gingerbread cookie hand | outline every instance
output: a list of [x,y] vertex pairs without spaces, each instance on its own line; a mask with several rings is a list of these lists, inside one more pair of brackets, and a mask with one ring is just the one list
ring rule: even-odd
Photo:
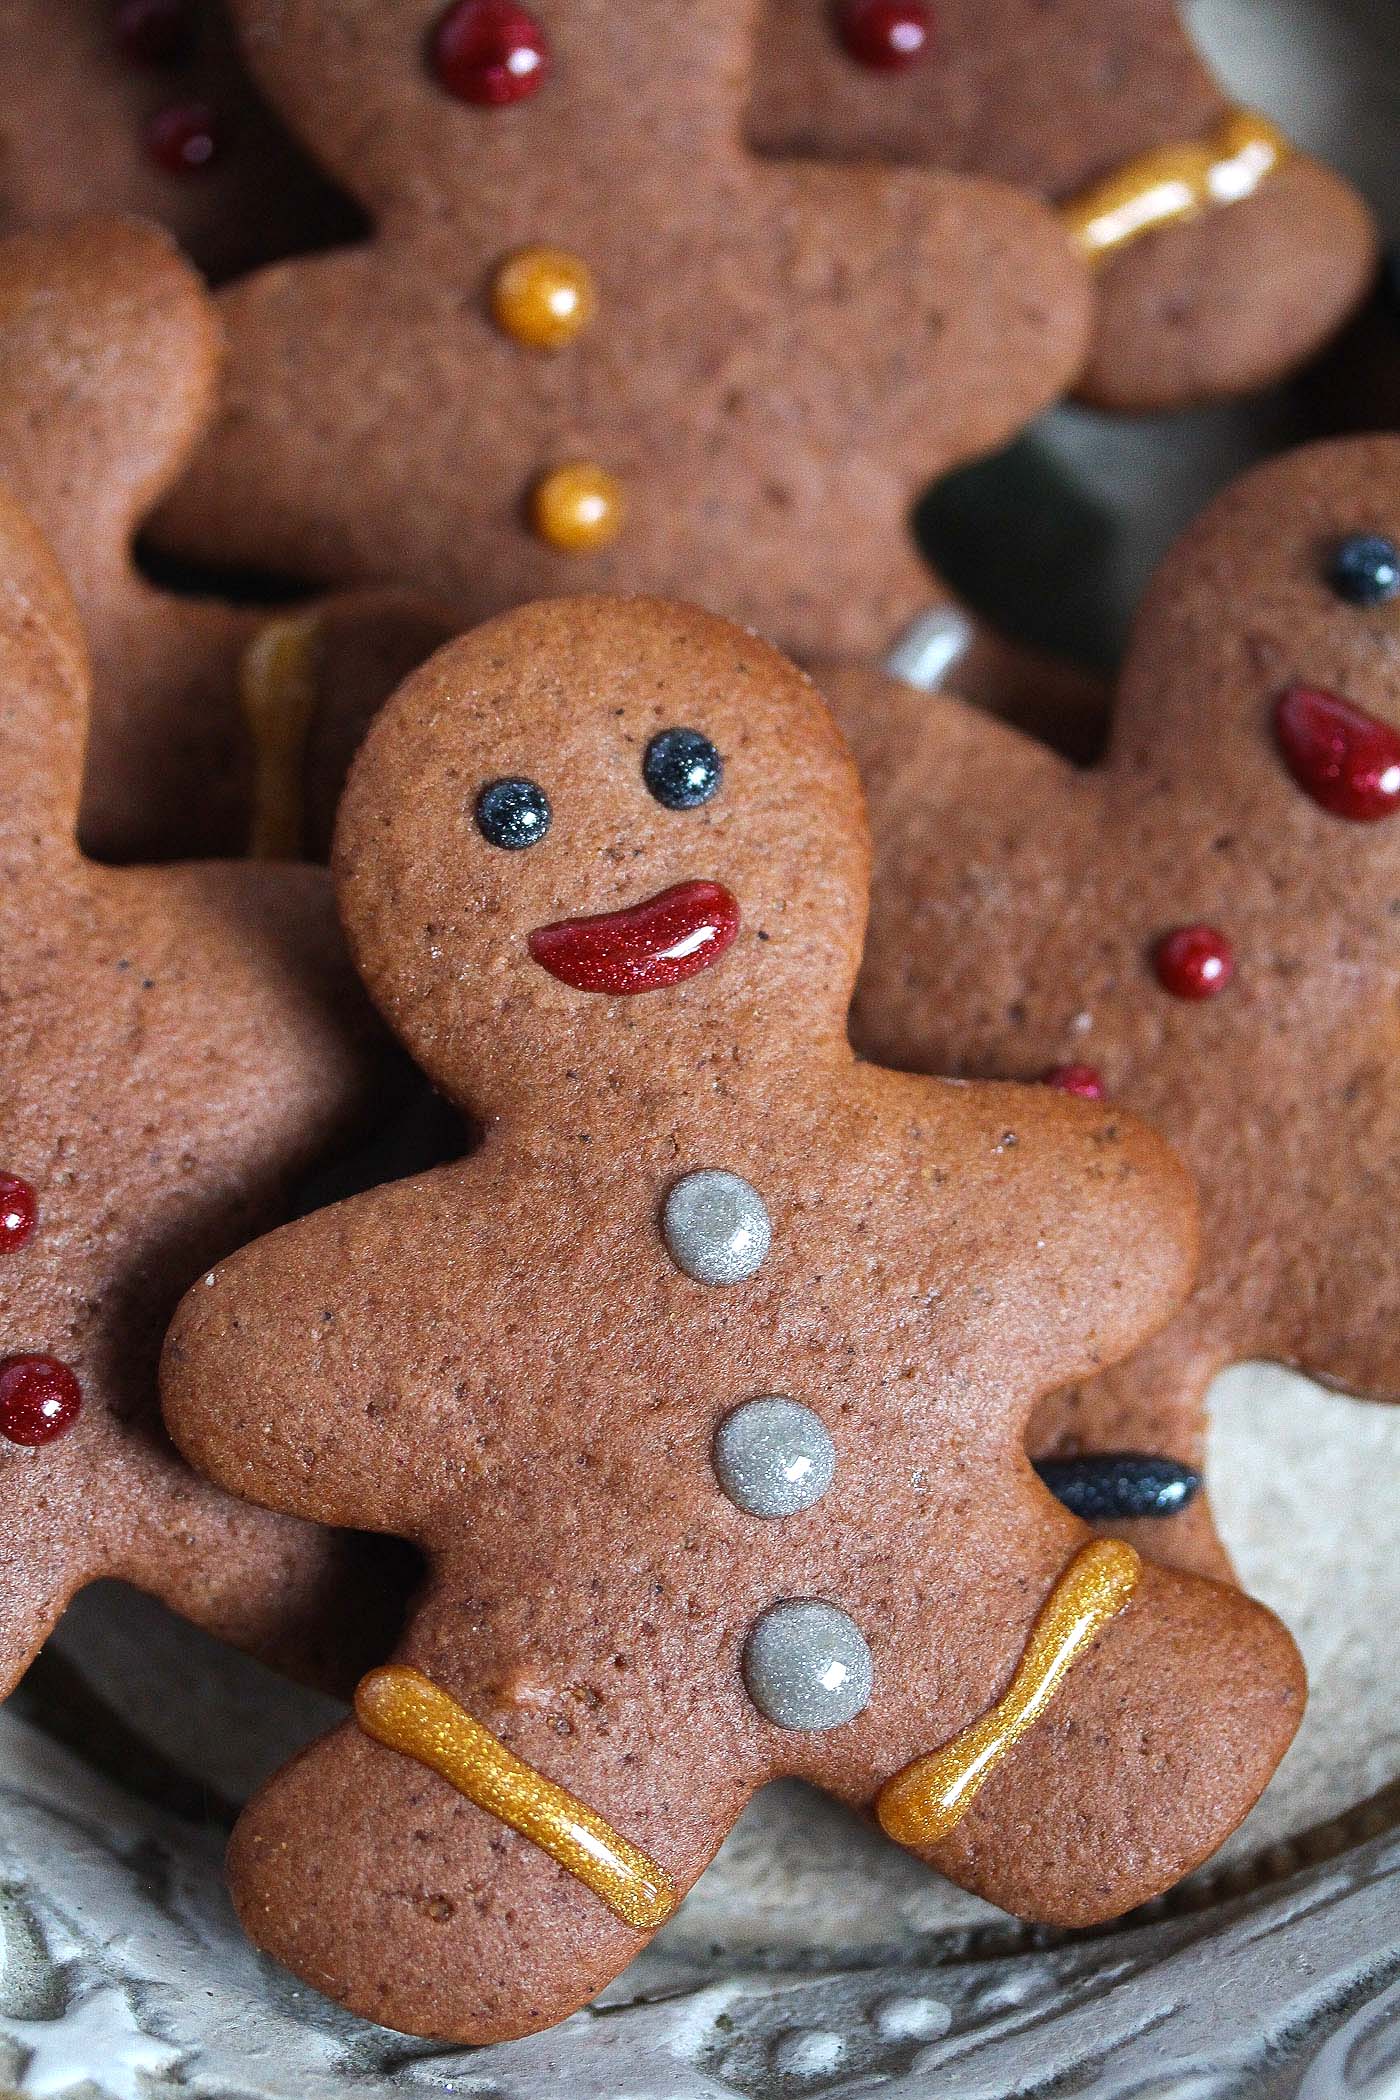
[[[214,304],[197,278],[158,230],[128,219],[96,217],[0,241],[0,473],[50,539],[77,599],[94,664],[92,732],[80,827],[83,845],[101,857],[124,861],[245,850],[288,856],[327,845],[329,824],[319,783],[331,770],[324,758],[445,635],[446,623],[418,593],[367,589],[278,613],[157,588],[141,573],[132,545],[152,506],[171,485],[213,411],[223,343]],[[334,692],[334,720],[323,702]]]
[[352,179],[376,222],[362,247],[261,273],[223,296],[231,353],[224,414],[160,521],[171,545],[321,578],[399,576],[444,593],[465,620],[574,587],[685,591],[801,650],[881,654],[936,590],[907,530],[911,504],[933,474],[1004,439],[1067,384],[1084,351],[1088,289],[1064,234],[1039,202],[1000,185],[914,170],[776,164],[745,149],[741,118],[754,55],[751,7],[728,0],[636,0],[624,13],[601,0],[498,9],[491,0],[389,0],[369,11],[318,1],[292,10],[239,0],[248,53],[272,96],[332,169]]
[[298,1177],[364,1110],[379,1072],[373,1032],[342,956],[327,881],[316,871],[211,865],[170,870],[106,870],[82,858],[72,839],[82,773],[88,673],[74,610],[50,551],[8,495],[0,499],[0,948],[5,956],[0,1043],[0,1694],[11,1689],[76,1590],[99,1576],[122,1576],[221,1636],[313,1677],[330,1678],[390,1637],[393,1619],[356,1580],[344,1541],[238,1503],[197,1478],[168,1444],[155,1405],[159,1336],[179,1295],[212,1258],[283,1215]]
[[1153,582],[1134,631],[1106,764],[1086,775],[949,700],[846,691],[839,709],[861,746],[876,819],[876,906],[854,1025],[862,1048],[908,1068],[1068,1081],[1148,1115],[1178,1144],[1203,1186],[1204,1275],[1187,1311],[1130,1361],[1056,1401],[1037,1418],[1035,1448],[1044,1458],[1081,1460],[1069,1486],[1106,1519],[1182,1511],[1150,1526],[1153,1555],[1223,1571],[1201,1500],[1186,1512],[1182,1490],[1201,1463],[1205,1388],[1225,1364],[1261,1357],[1291,1364],[1364,1397],[1400,1398],[1400,1272],[1393,1243],[1397,1144],[1393,898],[1400,871],[1400,694],[1393,639],[1400,594],[1400,440],[1381,438],[1314,446],[1245,475],[1188,531]]
[[756,69],[748,132],[763,150],[936,165],[1021,183],[1054,201],[1094,281],[1098,322],[1079,388],[1099,406],[1133,411],[1167,409],[1269,386],[1305,364],[1363,299],[1376,263],[1375,223],[1357,193],[1329,168],[1295,150],[1267,116],[1235,106],[1187,38],[1177,0],[1062,0],[1053,8],[1024,0],[765,0],[758,33],[768,61]]
[[876,1813],[890,1836],[1025,1915],[1081,1922],[1125,1909],[1204,1857],[1252,1802],[1293,1731],[1302,1695],[1295,1651],[1271,1616],[1226,1590],[1146,1571],[1124,1546],[1094,1546],[1024,1461],[1024,1423],[1038,1394],[1119,1356],[1181,1300],[1195,1251],[1192,1205],[1180,1168],[1157,1139],[1121,1115],[1032,1088],[929,1083],[857,1063],[844,1024],[863,928],[868,846],[851,763],[811,685],[755,636],[659,601],[565,600],[504,616],[438,654],[380,715],[346,790],[335,852],[342,908],[363,978],[415,1058],[486,1130],[472,1159],[306,1219],[218,1266],[176,1316],[163,1367],[167,1422],[203,1470],[279,1507],[411,1534],[433,1571],[398,1656],[360,1686],[355,1719],[277,1777],[244,1815],[231,1850],[235,1900],[253,1937],[343,2004],[416,2032],[481,2042],[548,2025],[614,1977],[697,1877],[757,1785],[792,1773]]

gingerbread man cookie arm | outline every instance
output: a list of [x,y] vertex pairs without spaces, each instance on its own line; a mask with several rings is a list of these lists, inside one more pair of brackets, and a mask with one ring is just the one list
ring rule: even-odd
[[80,792],[86,739],[87,655],[75,610],[53,553],[39,530],[11,498],[0,488],[0,675],[4,687],[0,718],[0,868],[12,897],[31,881],[45,881],[52,864],[75,860],[70,834]]

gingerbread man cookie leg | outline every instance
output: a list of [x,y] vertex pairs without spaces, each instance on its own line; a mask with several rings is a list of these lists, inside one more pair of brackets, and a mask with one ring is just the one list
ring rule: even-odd
[[869,845],[850,758],[810,683],[752,633],[663,601],[582,599],[517,610],[440,652],[381,713],[354,767],[337,830],[338,893],[362,975],[425,1071],[486,1133],[471,1159],[315,1214],[221,1262],[175,1317],[162,1371],[167,1422],[201,1470],[280,1510],[410,1536],[435,1571],[396,1657],[359,1687],[356,1720],[269,1784],[241,1821],[231,1854],[237,1904],[253,1936],[343,2003],[391,2024],[469,2042],[520,2033],[562,2016],[613,1976],[695,1878],[755,1785],[796,1774],[873,1811],[921,1759],[999,1729],[1005,1746],[938,1828],[896,1817],[897,1834],[1029,1917],[1103,1918],[1159,1890],[1223,1840],[1281,1756],[1302,1705],[1297,1654],[1267,1612],[1210,1584],[1145,1576],[1128,1548],[1096,1542],[1038,1482],[1022,1446],[1034,1401],[1117,1360],[1182,1301],[1196,1246],[1187,1181],[1162,1142],[1114,1108],[1043,1088],[930,1082],[857,1062],[844,1027],[862,936]]
[[1067,238],[1045,206],[1004,186],[912,170],[771,163],[745,149],[741,113],[756,54],[752,0],[545,3],[501,18],[521,53],[508,104],[473,67],[492,7],[400,0],[352,11],[323,0],[293,10],[237,0],[248,53],[270,95],[331,169],[352,181],[376,224],[362,247],[257,274],[222,298],[231,351],[223,415],[160,521],[171,546],[321,579],[398,577],[443,593],[464,620],[572,588],[685,591],[805,653],[881,654],[930,600],[931,582],[908,532],[912,504],[932,475],[1005,439],[1068,383],[1085,350],[1089,287]]
[[[1179,1321],[1129,1362],[1038,1412],[1036,1450],[1045,1457],[1133,1454],[1198,1464],[1205,1390],[1216,1369],[1257,1356],[1298,1367],[1364,1398],[1400,1396],[1395,1337],[1400,1285],[1393,1242],[1396,1095],[1393,891],[1400,788],[1400,689],[1395,672],[1395,625],[1400,602],[1400,439],[1380,438],[1314,446],[1245,475],[1184,536],[1149,589],[1129,650],[1107,762],[1084,774],[947,698],[841,693],[837,708],[859,741],[876,837],[875,914],[853,1025],[861,1048],[905,1067],[1049,1079],[1146,1112],[1180,1145],[1204,1189],[1205,1265],[1194,1301]],[[1212,1544],[1199,1500],[1152,1530],[1155,1556],[1209,1567]]]
[[300,1522],[266,1515],[202,1482],[179,1459],[161,1429],[155,1396],[159,1338],[174,1303],[204,1263],[284,1212],[298,1178],[364,1111],[375,1085],[380,1055],[341,954],[327,883],[317,871],[210,865],[173,871],[99,869],[73,843],[83,757],[88,672],[71,600],[39,534],[6,496],[0,504],[0,939],[5,971],[0,1013],[0,1583],[0,1692],[12,1687],[75,1589],[100,1575],[120,1575],[249,1650],[319,1678],[341,1678],[392,1634],[392,1614],[372,1611],[373,1587],[348,1588],[347,1544]]
[[170,484],[212,412],[222,347],[215,307],[196,277],[157,230],[123,219],[93,218],[0,242],[0,473],[47,532],[77,597],[94,662],[96,691],[81,827],[83,843],[101,856],[121,860],[244,851],[253,832],[263,848],[289,858],[324,842],[324,829],[303,806],[318,707],[328,691],[347,715],[362,716],[446,635],[445,621],[416,594],[380,590],[345,594],[295,611],[300,677],[285,644],[289,616],[156,589],[139,571],[131,548],[146,514]]
[[1188,39],[1176,0],[1062,0],[1050,9],[1033,0],[916,0],[894,7],[881,0],[765,0],[748,131],[761,151],[934,165],[1021,182],[1054,201],[1093,281],[1098,319],[1079,390],[1098,406],[1129,411],[1167,409],[1266,387],[1308,362],[1363,298],[1375,268],[1375,224],[1359,196],[1330,169],[1294,149],[1267,116],[1234,106]]

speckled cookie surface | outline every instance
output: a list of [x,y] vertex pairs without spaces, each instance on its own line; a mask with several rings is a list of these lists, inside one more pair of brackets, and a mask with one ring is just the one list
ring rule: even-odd
[[[1128,655],[1107,762],[1085,775],[950,700],[888,688],[883,710],[849,672],[831,682],[833,703],[859,744],[876,836],[875,911],[853,1028],[864,1051],[909,1068],[1035,1078],[1056,1070],[1149,1117],[1177,1143],[1203,1185],[1205,1231],[1203,1277],[1188,1310],[1127,1364],[1054,1400],[1035,1421],[1041,1451],[1143,1451],[1199,1463],[1204,1390],[1217,1369],[1253,1357],[1287,1363],[1363,1396],[1400,1399],[1396,1247],[1395,917],[1400,908],[1400,698],[1393,639],[1400,598],[1400,440],[1370,439],[1315,446],[1244,476],[1186,533],[1149,590]],[[1139,1539],[1155,1556],[1212,1568],[1223,1566],[1202,1500]]]
[[155,1376],[162,1330],[179,1295],[211,1260],[285,1214],[298,1177],[364,1113],[379,1071],[374,1032],[337,938],[328,880],[318,871],[209,863],[168,870],[113,870],[85,861],[73,843],[85,729],[87,666],[72,605],[48,549],[7,496],[0,507],[0,637],[5,699],[0,715],[0,1074],[0,1690],[9,1690],[77,1588],[103,1574],[124,1577],[230,1641],[313,1675],[333,1677],[346,1655],[372,1654],[386,1634],[373,1592],[353,1582],[345,1544],[302,1523],[255,1510],[197,1479],[160,1429]]
[[[221,335],[212,300],[163,234],[131,219],[94,217],[0,241],[0,472],[49,536],[77,599],[94,665],[93,713],[80,830],[84,846],[103,858],[123,861],[243,852],[257,828],[257,804],[277,799],[280,771],[296,784],[296,807],[271,846],[284,853],[324,843],[329,828],[304,780],[319,769],[319,696],[334,693],[336,714],[360,722],[445,635],[446,625],[417,593],[389,590],[352,592],[278,612],[159,590],[136,567],[131,543],[147,512],[174,477],[213,409],[221,357]],[[279,634],[304,668],[256,714],[249,708],[251,679]],[[306,682],[306,737],[279,750],[278,717],[302,704]]]
[[[653,1892],[692,1884],[755,1787],[787,1773],[867,1808],[894,1773],[987,1715],[1020,1674],[1040,1615],[1088,1538],[1024,1462],[1023,1426],[1035,1398],[1124,1353],[1181,1299],[1193,1257],[1192,1205],[1172,1155],[1129,1117],[1037,1089],[908,1079],[853,1060],[844,1025],[862,937],[868,849],[851,760],[809,684],[756,638],[701,613],[652,601],[566,600],[505,616],[438,654],[382,713],[353,771],[336,838],[340,901],[359,965],[376,1000],[435,1083],[484,1121],[485,1143],[469,1161],[354,1199],[247,1248],[186,1299],[168,1342],[162,1391],[172,1432],[200,1468],[272,1507],[406,1535],[427,1549],[433,1572],[393,1668],[360,1689],[359,1718],[305,1753],[250,1806],[232,1844],[233,1890],[252,1936],[333,1998],[392,2025],[475,2042],[550,2024],[600,1989],[642,1944],[657,1914],[638,1924],[525,1831],[546,1787],[594,1817],[592,1845],[640,1849]],[[1139,1585],[954,1827],[915,1850],[963,1884],[1029,1916],[1087,1923],[1147,1897],[1210,1852],[1249,1806],[1296,1726],[1301,1688],[1292,1643],[1263,1610],[1220,1586],[1143,1568]],[[829,1486],[785,1516],[745,1509],[718,1437],[737,1405],[780,1397],[816,1415],[833,1448]],[[477,1793],[398,1747],[394,1699],[430,1700],[434,1741],[485,1760],[502,1791]],[[653,759],[677,730],[693,740],[686,775]]]
[[514,99],[495,107],[469,98],[481,83],[443,54],[444,10],[431,0],[285,6],[239,0],[235,10],[250,61],[290,125],[360,197],[376,223],[364,245],[257,274],[223,295],[231,352],[223,412],[159,526],[174,547],[325,580],[396,578],[443,593],[464,623],[532,597],[580,589],[651,589],[698,599],[802,652],[881,653],[937,590],[911,541],[907,514],[920,489],[953,462],[997,445],[1065,387],[1083,357],[1089,290],[1065,236],[1043,204],[1006,187],[937,172],[773,161],[748,151],[741,134],[755,48],[749,8],[702,0],[679,10],[661,0],[548,0],[509,13],[521,49]]
[[352,237],[359,225],[353,206],[322,177],[268,110],[241,60],[223,0],[7,0],[0,12],[0,76],[5,82],[5,152],[0,194],[0,233],[42,227],[82,212],[126,210],[165,225],[201,269],[220,279],[299,250],[321,248]]
[[1093,346],[1079,385],[1088,398],[1111,409],[1163,409],[1265,387],[1308,361],[1362,299],[1374,268],[1375,236],[1369,211],[1343,180],[1314,160],[1290,152],[1256,184],[1248,152],[1232,167],[1229,99],[1188,39],[1173,0],[936,0],[838,0],[762,0],[747,131],[764,152],[928,164],[1018,182],[1071,211],[1093,188],[1127,174],[1138,197],[1194,168],[1175,151],[1221,141],[1213,190],[1191,221],[1141,232],[1092,263],[1097,309]]

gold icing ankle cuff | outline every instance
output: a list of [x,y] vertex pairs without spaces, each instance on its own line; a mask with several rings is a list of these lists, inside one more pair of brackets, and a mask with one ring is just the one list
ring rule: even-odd
[[1268,118],[1247,109],[1232,109],[1207,140],[1169,144],[1136,157],[1059,206],[1061,219],[1080,252],[1091,262],[1107,259],[1131,242],[1160,227],[1184,222],[1251,196],[1292,153],[1288,140]]

